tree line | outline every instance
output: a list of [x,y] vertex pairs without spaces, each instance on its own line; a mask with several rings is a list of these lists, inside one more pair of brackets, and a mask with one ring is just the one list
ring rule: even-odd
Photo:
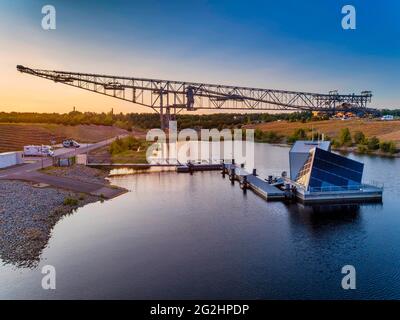
[[[109,112],[103,113],[71,111],[71,112],[62,114],[56,113],[37,113],[27,112],[23,113],[17,112],[0,112],[0,122],[7,123],[47,123],[67,125],[88,125],[92,124],[96,125],[115,126],[131,131],[132,127],[147,129],[160,127],[160,118],[158,114],[154,113],[130,113],[126,114]],[[178,129],[191,128],[202,128],[207,129],[216,128],[220,129],[229,128],[239,128],[243,125],[247,124],[267,122],[279,120],[296,121],[300,121],[305,122],[311,120],[312,116],[311,112],[296,112],[292,113],[281,113],[277,114],[257,113],[246,114],[232,113],[205,114],[201,115],[195,114],[179,114],[175,116],[178,123]]]

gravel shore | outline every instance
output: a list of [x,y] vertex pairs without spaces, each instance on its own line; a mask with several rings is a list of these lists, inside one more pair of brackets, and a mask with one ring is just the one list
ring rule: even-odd
[[62,216],[73,213],[78,207],[84,206],[89,203],[101,200],[99,197],[83,194],[78,194],[49,187],[41,188],[26,182],[17,181],[1,180],[0,183],[0,258],[6,263],[10,263],[20,267],[35,267],[40,260],[40,254],[47,244],[54,226],[59,221]]
[[70,167],[50,167],[43,170],[44,173],[52,175],[70,178],[79,181],[94,183],[105,184],[109,184],[109,181],[105,178],[109,175],[107,171],[94,168],[88,167],[84,165],[75,165]]

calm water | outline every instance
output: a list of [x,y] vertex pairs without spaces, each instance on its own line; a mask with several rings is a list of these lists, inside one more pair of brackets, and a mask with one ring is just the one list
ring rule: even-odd
[[[266,202],[249,191],[245,195],[237,185],[233,186],[217,172],[196,173],[192,175],[165,172],[111,178],[114,184],[127,188],[130,192],[114,200],[89,205],[62,219],[54,228],[49,242],[42,254],[40,265],[33,269],[21,268],[0,262],[0,298],[167,298],[220,298],[305,299],[400,298],[400,181],[397,177],[400,167],[400,160],[355,156],[350,156],[365,163],[365,180],[385,181],[385,187],[383,204],[352,206],[335,206],[305,207],[299,204],[287,204],[279,202]],[[261,175],[288,169],[288,148],[256,144],[256,166]],[[55,265],[57,273],[57,288],[54,292],[41,289],[41,267],[47,264]],[[357,290],[345,291],[341,289],[341,267],[347,264],[354,265],[357,271]]]

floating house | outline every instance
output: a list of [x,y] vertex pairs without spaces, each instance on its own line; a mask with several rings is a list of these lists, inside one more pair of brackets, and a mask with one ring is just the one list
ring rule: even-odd
[[382,199],[382,188],[368,184],[362,183],[364,164],[360,162],[341,156],[330,151],[330,142],[297,141],[289,152],[290,172],[291,185],[295,187],[296,198],[306,203],[312,202],[347,201],[370,201]]
[[292,147],[289,152],[290,176],[290,180],[295,180],[299,172],[308,158],[311,150],[317,147],[326,151],[331,151],[331,146],[330,141],[297,141]]

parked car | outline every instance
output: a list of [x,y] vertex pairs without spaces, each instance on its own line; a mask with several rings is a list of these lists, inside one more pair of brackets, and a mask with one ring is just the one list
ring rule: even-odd
[[24,146],[24,156],[53,156],[54,154],[54,152],[51,146],[43,145],[27,145],[29,146]]
[[394,120],[394,116],[392,115],[385,115],[381,117],[381,120],[385,121],[389,121]]
[[67,139],[63,141],[62,144],[65,148],[79,148],[80,146],[80,144],[74,140],[70,139]]

